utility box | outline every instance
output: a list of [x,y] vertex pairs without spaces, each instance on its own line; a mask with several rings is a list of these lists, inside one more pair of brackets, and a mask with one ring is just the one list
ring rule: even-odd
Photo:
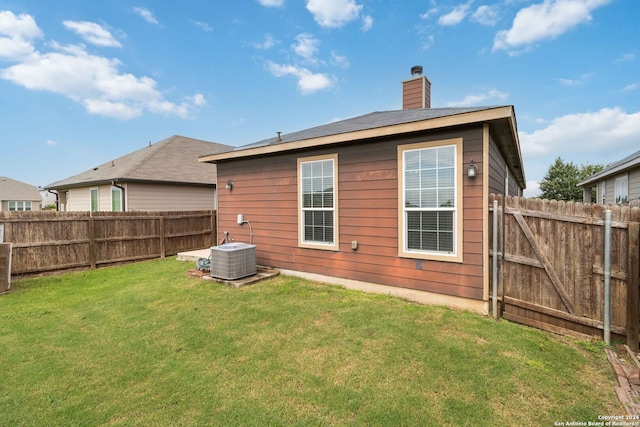
[[211,264],[210,269],[212,277],[227,280],[233,280],[253,275],[257,273],[256,258],[256,246],[244,243],[235,243],[226,243],[219,246],[211,247]]

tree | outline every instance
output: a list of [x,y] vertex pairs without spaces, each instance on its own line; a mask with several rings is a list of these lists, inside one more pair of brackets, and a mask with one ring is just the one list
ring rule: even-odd
[[[581,187],[577,187],[577,184],[603,169],[603,165],[583,165],[577,166],[572,162],[565,163],[559,156],[550,167],[546,174],[540,183],[540,190],[542,191],[541,198],[569,201],[583,201],[583,191]],[[595,197],[595,192],[592,192],[592,198]]]

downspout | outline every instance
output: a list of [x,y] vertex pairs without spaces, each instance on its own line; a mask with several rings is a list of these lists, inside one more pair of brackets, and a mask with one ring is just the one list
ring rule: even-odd
[[51,194],[55,195],[56,212],[57,211],[59,211],[59,196],[58,192],[47,189],[47,192]]
[[122,193],[122,201],[121,199],[122,205],[122,211],[124,212],[126,211],[125,200],[126,200],[125,193],[125,188],[121,186],[116,184],[116,180],[112,180],[111,183],[114,187],[121,189]]

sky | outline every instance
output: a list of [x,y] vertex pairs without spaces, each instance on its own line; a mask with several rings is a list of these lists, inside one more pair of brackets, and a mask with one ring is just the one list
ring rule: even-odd
[[194,0],[153,2],[141,0],[0,0],[0,175],[43,187],[176,134],[236,146],[376,111],[402,109],[401,82],[411,77],[410,67],[420,64],[431,83],[431,107],[514,105],[529,197],[539,194],[538,184],[556,158],[579,165],[613,163],[640,149],[640,0],[240,0],[236,1]]

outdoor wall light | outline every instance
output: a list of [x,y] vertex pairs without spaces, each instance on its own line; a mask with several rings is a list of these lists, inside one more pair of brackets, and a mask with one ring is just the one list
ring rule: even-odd
[[477,176],[478,168],[476,164],[475,164],[473,160],[471,160],[467,170],[467,176],[470,178],[474,178]]
[[230,179],[229,178],[226,184],[225,188],[230,191],[233,189],[233,181]]

